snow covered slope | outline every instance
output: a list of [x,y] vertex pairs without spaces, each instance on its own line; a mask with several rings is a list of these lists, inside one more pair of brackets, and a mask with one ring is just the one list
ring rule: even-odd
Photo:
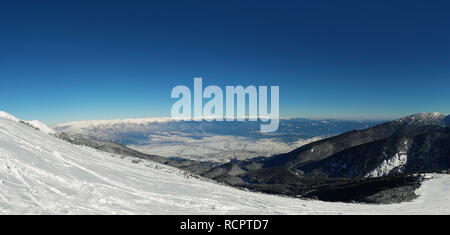
[[450,177],[446,175],[435,175],[436,178],[425,183],[418,192],[421,196],[413,202],[391,205],[364,205],[311,201],[246,192],[192,177],[187,173],[164,165],[109,154],[85,147],[75,146],[23,124],[12,118],[0,117],[0,214],[341,214],[450,214]]
[[19,122],[19,119],[18,119],[12,115],[3,111],[0,111],[0,118],[8,119],[16,122]]
[[[33,127],[34,127],[47,134],[56,134],[56,131],[45,124],[37,120],[29,121],[22,121],[28,124]],[[3,111],[0,111],[0,118],[2,118],[10,120],[17,122],[20,122],[21,120],[17,118],[10,114]]]
[[45,124],[37,120],[32,120],[34,121],[29,121],[28,123],[33,126],[37,128],[41,131],[47,134],[56,134],[56,131],[53,129],[49,127]]

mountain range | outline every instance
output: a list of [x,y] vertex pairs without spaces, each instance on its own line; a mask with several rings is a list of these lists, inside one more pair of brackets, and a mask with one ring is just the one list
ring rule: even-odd
[[[240,213],[286,213],[290,214],[305,213],[363,213],[369,209],[374,213],[392,214],[399,213],[448,213],[448,175],[434,175],[432,180],[422,181],[422,176],[397,173],[441,170],[448,168],[448,116],[436,114],[425,114],[415,115],[360,131],[353,131],[309,144],[285,154],[294,160],[295,164],[284,161],[277,161],[282,155],[241,161],[235,160],[225,164],[201,162],[181,158],[174,159],[141,153],[120,144],[91,139],[87,136],[58,133],[41,122],[33,121],[24,121],[4,112],[0,112],[0,211],[7,214],[24,213],[64,214],[117,213]],[[350,164],[360,164],[356,157],[357,153],[374,148],[372,156],[377,156],[377,150],[396,145],[390,153],[406,151],[406,165],[384,172],[390,176],[370,175],[348,175],[342,178],[325,165],[345,160]],[[362,204],[320,203],[304,199],[310,198],[331,201],[355,201],[373,203],[390,203],[415,200],[409,204],[402,203],[397,206],[381,205],[374,207]],[[349,136],[370,136],[375,140],[362,143],[358,141],[343,141]],[[323,146],[335,146],[325,150],[331,156],[315,155],[302,155],[308,151],[312,153]],[[291,195],[302,199],[279,197],[248,192],[248,190],[269,193]],[[245,190],[237,190],[215,182],[222,182]],[[418,161],[426,161],[424,167],[414,168]],[[373,170],[361,168],[363,172]],[[305,161],[302,156],[310,156]],[[386,159],[393,159],[386,154]]]
[[294,171],[298,171],[308,174],[324,174],[330,177],[348,177],[382,176],[398,172],[414,172],[430,170],[437,170],[450,168],[449,135],[449,116],[437,113],[421,113],[378,125],[369,129],[351,131],[337,136],[312,143],[285,154],[277,155],[265,160],[262,167],[267,168],[277,166],[282,166]]
[[[306,193],[313,191],[318,194],[322,191],[329,192],[321,199],[345,200],[341,197],[331,197],[338,191],[344,190],[348,195],[347,200],[367,201],[371,194],[400,186],[412,186],[406,194],[416,187],[410,184],[415,179],[406,179],[402,177],[412,176],[416,173],[449,171],[450,167],[450,139],[449,116],[437,113],[421,113],[385,123],[363,130],[355,130],[308,144],[287,153],[281,154],[266,158],[257,158],[241,161],[235,161],[217,166],[204,173],[203,176],[235,186],[266,192],[290,195],[300,195],[307,196]],[[374,181],[384,181],[378,182],[379,188],[372,186],[373,191],[361,194],[361,187]],[[317,185],[325,186],[319,189]]]
[[[66,136],[62,133],[55,133],[43,123],[29,122],[18,119],[4,112],[0,112],[0,214],[7,214],[364,214],[368,213],[381,214],[415,214],[419,213],[442,214],[448,213],[448,188],[450,177],[443,175],[431,175],[416,192],[420,197],[412,202],[395,205],[372,205],[323,202],[256,193],[235,189],[188,172],[171,167],[169,162],[160,157],[142,154],[119,144],[92,140],[79,140],[74,137]],[[377,185],[381,182],[374,180],[370,184]]]
[[[449,116],[438,113],[420,113],[369,127],[365,129],[358,129],[307,143],[289,152],[268,157],[258,157],[241,160],[235,158],[223,164],[213,161],[197,161],[181,157],[164,157],[143,153],[116,143],[102,141],[103,130],[106,126],[108,134],[118,133],[117,129],[130,128],[129,124],[130,120],[118,121],[97,121],[67,124],[57,126],[69,132],[61,131],[59,136],[73,143],[85,145],[104,151],[123,154],[154,161],[179,168],[232,186],[269,193],[308,197],[317,197],[322,200],[339,201],[356,201],[382,203],[399,202],[414,199],[414,192],[420,185],[414,173],[443,171],[449,169]],[[205,130],[214,130],[212,123],[187,123],[180,123],[184,132],[196,125],[203,130],[198,136],[205,135]],[[149,129],[148,119],[138,122],[145,128],[134,126],[132,133],[139,131],[143,134],[155,131],[154,127]],[[340,126],[336,122],[320,121],[311,124],[320,130],[325,126]],[[300,132],[292,132],[295,122],[285,122],[283,136]],[[76,132],[90,133],[90,136],[83,134],[67,134]],[[170,124],[172,129],[179,126],[174,122]],[[245,124],[239,123],[242,127],[236,129],[245,129]],[[300,120],[300,123],[308,123],[309,120]],[[375,194],[380,194],[378,199],[373,199]],[[137,121],[133,120],[130,125],[135,125]]]
[[243,160],[262,156],[267,157],[277,154],[291,151],[303,145],[348,131],[366,129],[382,122],[379,121],[316,120],[297,118],[284,119],[280,120],[279,131],[272,133],[259,133],[260,123],[251,121],[239,122],[178,121],[174,121],[168,118],[154,118],[150,119],[135,119],[75,122],[57,125],[53,128],[69,135],[80,134],[95,140],[118,143],[143,153],[170,158],[174,157],[200,161],[206,161],[224,163],[234,159]]

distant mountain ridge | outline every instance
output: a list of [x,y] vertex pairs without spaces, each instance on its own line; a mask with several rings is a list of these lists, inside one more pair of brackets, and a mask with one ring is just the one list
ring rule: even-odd
[[53,128],[59,132],[63,132],[69,134],[80,134],[104,141],[113,141],[124,145],[133,144],[140,144],[133,139],[136,137],[147,137],[149,133],[162,132],[168,132],[172,133],[179,132],[200,136],[211,135],[222,135],[245,136],[250,134],[261,137],[286,136],[301,136],[301,138],[310,138],[320,136],[330,136],[356,129],[364,129],[381,123],[381,121],[362,121],[340,120],[318,120],[298,118],[281,119],[278,132],[263,134],[259,133],[260,125],[259,121],[229,122],[188,121],[175,121],[170,118],[146,118],[142,119],[127,119],[73,122],[55,125]]
[[305,165],[314,162],[322,160],[347,149],[372,142],[395,137],[412,137],[426,133],[441,130],[449,125],[447,123],[449,116],[437,113],[420,113],[378,125],[374,127],[363,130],[352,131],[333,137],[315,142],[301,147],[288,153],[275,156],[268,159],[263,162],[265,168],[277,166],[283,166],[292,170],[299,169]]
[[177,122],[168,120],[159,122],[152,119],[133,119],[123,120],[78,122],[58,125],[54,128],[59,132],[74,135],[80,134],[99,141],[114,142],[144,153],[166,157],[178,157],[200,161],[212,161],[223,163],[233,159],[243,160],[260,156],[269,157],[279,153],[288,152],[305,144],[327,137],[339,134],[350,130],[363,129],[379,124],[380,121],[313,120],[292,118],[288,120],[281,119],[278,132],[271,133],[260,133],[260,123],[251,121],[237,122],[181,121]]

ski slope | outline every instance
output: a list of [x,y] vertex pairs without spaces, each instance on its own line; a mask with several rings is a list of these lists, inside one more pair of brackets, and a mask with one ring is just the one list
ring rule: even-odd
[[131,158],[105,153],[86,147],[76,146],[20,123],[17,119],[4,113],[0,113],[0,214],[450,214],[450,177],[446,175],[432,175],[433,179],[426,182],[418,191],[421,196],[412,202],[390,205],[372,205],[333,203],[303,200],[244,191],[217,184],[208,180],[192,177],[188,173],[166,166],[147,161],[137,161]]

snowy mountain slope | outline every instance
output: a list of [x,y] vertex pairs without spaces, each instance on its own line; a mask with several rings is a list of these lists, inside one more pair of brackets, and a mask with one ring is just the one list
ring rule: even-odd
[[436,178],[425,183],[417,192],[422,196],[413,202],[391,205],[364,205],[310,201],[246,192],[192,177],[187,173],[170,167],[147,161],[136,163],[136,159],[127,158],[100,152],[91,148],[76,146],[36,130],[13,119],[0,117],[0,214],[207,214],[412,214],[450,214],[449,194],[450,180],[449,175],[435,175]]
[[344,150],[325,159],[305,165],[299,168],[307,174],[311,173],[325,175],[328,177],[344,177],[348,178],[361,177],[378,177],[403,172],[411,173],[425,171],[427,172],[445,170],[450,168],[450,129],[445,128],[438,131],[434,131],[416,136],[410,137],[393,137],[357,146]]
[[47,134],[56,134],[56,131],[45,124],[37,120],[29,121],[20,120],[12,115],[3,111],[0,111],[0,118],[3,118],[17,122],[21,122],[20,121],[24,122],[29,125],[40,130],[41,131]]
[[449,116],[439,113],[420,113],[385,123],[363,130],[355,130],[305,145],[288,153],[276,155],[268,159],[265,163],[265,167],[283,166],[291,170],[300,169],[307,164],[324,160],[346,150],[367,144],[372,143],[390,138],[401,137],[412,137],[435,131],[439,131],[447,126],[445,118]]
[[45,124],[37,120],[35,120],[27,122],[34,127],[39,129],[41,131],[47,134],[56,134],[56,131],[53,129],[49,127]]
[[421,126],[428,125],[434,125],[445,126],[446,124],[445,119],[446,119],[448,115],[442,114],[437,112],[433,112],[431,113],[420,113],[408,116],[395,120],[395,122],[408,125],[423,125]]
[[19,122],[19,119],[18,119],[12,115],[3,111],[0,111],[0,118],[8,119],[14,121]]

